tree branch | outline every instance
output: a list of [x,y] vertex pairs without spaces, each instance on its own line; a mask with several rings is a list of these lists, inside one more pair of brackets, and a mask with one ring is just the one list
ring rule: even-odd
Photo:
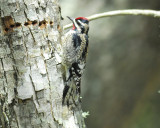
[[[92,16],[87,17],[89,20],[90,21],[97,19],[103,18],[106,17],[116,16],[129,15],[140,15],[149,16],[157,18],[160,18],[160,11],[150,10],[135,9],[131,9],[127,10],[119,10],[106,12],[92,15]],[[63,27],[64,29],[65,30],[71,27],[72,25],[73,24],[70,24],[66,25]]]

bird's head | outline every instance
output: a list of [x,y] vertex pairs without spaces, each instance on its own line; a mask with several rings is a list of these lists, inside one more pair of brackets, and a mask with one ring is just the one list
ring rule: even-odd
[[89,20],[87,18],[83,17],[79,17],[74,19],[69,17],[68,17],[73,23],[72,31],[73,30],[74,30],[78,31],[82,33],[88,34],[89,26]]

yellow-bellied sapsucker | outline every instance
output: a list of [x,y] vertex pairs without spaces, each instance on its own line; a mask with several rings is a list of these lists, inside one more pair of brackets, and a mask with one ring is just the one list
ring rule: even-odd
[[81,83],[81,79],[85,66],[86,62],[86,58],[88,50],[88,37],[89,25],[89,21],[87,18],[83,17],[79,17],[75,19],[68,17],[73,23],[73,28],[64,35],[62,43],[62,48],[63,52],[62,63],[65,67],[65,86],[63,92],[63,99],[62,104],[64,105],[68,105],[68,106],[73,104],[77,105],[80,101],[80,95],[81,89],[80,85]]

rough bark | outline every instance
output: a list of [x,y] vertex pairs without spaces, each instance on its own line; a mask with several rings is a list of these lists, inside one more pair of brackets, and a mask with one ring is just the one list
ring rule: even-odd
[[59,5],[57,0],[50,0],[46,1],[40,0],[27,0],[23,1],[19,0],[14,1],[10,0],[2,0],[1,3],[0,34],[0,127],[5,128],[72,128],[85,127],[84,121],[81,113],[81,109],[74,110],[70,110],[67,106],[62,106],[62,95],[64,84],[62,75],[61,64],[57,60],[54,53],[55,49],[60,44],[61,40],[62,28],[60,23],[61,19]]

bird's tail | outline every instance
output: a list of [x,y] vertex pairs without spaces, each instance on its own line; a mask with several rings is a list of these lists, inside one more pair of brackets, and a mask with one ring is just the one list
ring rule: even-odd
[[80,73],[81,69],[78,66],[78,64],[72,64],[72,65],[69,69],[67,74],[66,72],[65,88],[64,86],[63,95],[62,104],[64,105],[71,106],[75,105],[76,106],[81,102],[80,97],[81,89],[80,85],[81,87],[81,71]]

